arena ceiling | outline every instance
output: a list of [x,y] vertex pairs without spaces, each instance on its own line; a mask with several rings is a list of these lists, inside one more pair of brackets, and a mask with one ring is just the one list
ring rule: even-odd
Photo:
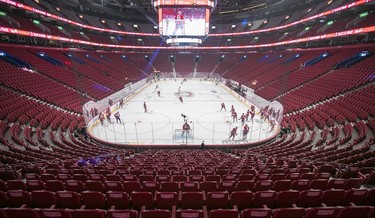
[[[253,10],[264,8],[269,5],[274,4],[278,2],[285,1],[283,0],[215,0],[216,6],[212,14],[213,16],[218,15]],[[112,8],[116,8],[120,10],[123,10],[127,8],[139,9],[146,12],[150,15],[157,15],[152,4],[152,0],[79,0],[80,4],[90,2],[94,4]]]

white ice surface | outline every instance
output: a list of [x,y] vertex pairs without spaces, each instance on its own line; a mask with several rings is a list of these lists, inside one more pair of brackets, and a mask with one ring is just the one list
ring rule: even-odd
[[[239,143],[254,142],[265,139],[272,136],[275,132],[270,132],[270,127],[268,122],[262,122],[258,114],[254,117],[254,122],[245,122],[250,126],[250,131],[246,139],[243,139],[242,134],[241,122],[232,122],[230,111],[231,104],[233,105],[239,117],[246,112],[249,106],[241,101],[222,86],[210,81],[190,80],[181,84],[182,79],[176,80],[169,80],[152,83],[142,91],[127,101],[122,109],[118,110],[121,116],[122,124],[116,122],[112,112],[111,123],[105,122],[103,126],[99,124],[92,127],[89,131],[93,136],[105,141],[123,144],[154,145],[189,144],[199,144],[204,140],[206,144],[232,144]],[[189,137],[183,136],[181,131],[184,119],[180,114],[185,114],[192,129]],[[238,127],[237,136],[234,140],[228,140],[230,131],[234,127]],[[183,104],[178,100],[178,88],[181,87],[181,94],[183,94]],[[220,111],[220,106],[223,101],[225,103],[227,111]],[[143,103],[146,102],[148,112],[144,113]],[[189,91],[194,95],[190,97],[184,95]],[[160,98],[157,94],[156,85],[161,93]]]

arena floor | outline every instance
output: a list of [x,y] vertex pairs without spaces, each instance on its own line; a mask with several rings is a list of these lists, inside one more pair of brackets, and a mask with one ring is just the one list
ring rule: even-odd
[[[207,144],[236,144],[250,142],[256,142],[270,137],[276,133],[277,128],[271,133],[269,123],[261,120],[258,114],[254,117],[254,122],[246,122],[251,129],[245,140],[242,135],[242,124],[240,120],[233,123],[230,110],[232,104],[233,105],[239,117],[246,112],[249,106],[242,102],[222,85],[211,81],[191,80],[184,82],[181,79],[161,81],[152,83],[125,103],[122,109],[118,109],[121,116],[122,123],[116,123],[113,113],[111,123],[105,121],[103,126],[99,123],[88,129],[91,135],[101,140],[119,144],[154,145],[195,144],[199,144],[203,141]],[[181,115],[185,115],[186,119],[192,130],[188,136],[182,134],[182,127],[184,123],[184,117]],[[238,126],[237,135],[233,140],[228,140],[230,134],[230,130]],[[226,111],[220,111],[220,106],[223,101],[226,106]],[[146,114],[143,105],[145,101],[147,108]],[[178,99],[180,94],[183,99],[183,103]],[[160,97],[156,94],[159,89]]]

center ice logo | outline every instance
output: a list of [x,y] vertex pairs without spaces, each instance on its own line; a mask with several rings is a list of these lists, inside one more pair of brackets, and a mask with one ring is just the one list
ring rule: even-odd
[[186,97],[193,97],[194,95],[194,93],[189,91],[182,91],[180,92],[176,92],[173,94],[177,97],[181,97],[179,96]]

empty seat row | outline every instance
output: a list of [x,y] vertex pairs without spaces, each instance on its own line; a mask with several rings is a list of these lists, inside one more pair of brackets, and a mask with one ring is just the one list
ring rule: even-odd
[[172,211],[163,209],[143,210],[139,213],[134,210],[101,210],[79,209],[74,210],[56,209],[40,209],[18,208],[14,208],[0,209],[0,216],[8,218],[18,218],[22,217],[33,218],[121,218],[201,218],[280,218],[288,217],[297,218],[317,218],[321,217],[328,218],[349,218],[353,217],[360,218],[371,218],[374,214],[374,208],[367,206],[353,206],[349,207],[323,207],[307,209],[301,208],[285,208],[272,210],[267,208],[247,209],[239,212],[237,209],[218,209],[207,212],[206,210],[177,210],[173,209]]
[[48,180],[44,182],[40,180],[26,180],[26,182],[22,180],[8,180],[6,183],[0,180],[0,191],[15,190],[26,190],[30,191],[37,190],[62,191],[65,190],[79,192],[87,190],[104,192],[109,191],[125,191],[129,193],[133,191],[149,191],[153,192],[158,191],[227,191],[229,192],[247,190],[252,191],[273,190],[277,191],[294,189],[292,190],[300,190],[317,189],[321,190],[336,189],[343,189],[348,190],[354,188],[360,188],[365,180],[361,178],[351,178],[349,179],[320,179],[308,180],[302,179],[294,180],[277,180],[279,181],[266,180],[252,181],[252,180],[230,181],[231,180],[219,182],[215,181],[145,181],[141,182],[137,181],[107,181],[103,182],[99,180],[87,180],[83,182],[79,180]]
[[235,206],[240,209],[251,208],[260,208],[264,207],[275,208],[293,207],[295,205],[302,207],[318,207],[324,205],[331,206],[366,205],[375,206],[375,189],[370,190],[362,189],[354,189],[349,191],[341,190],[328,190],[324,191],[316,190],[295,191],[293,190],[276,192],[274,191],[261,191],[257,192],[243,191],[235,191],[230,194],[225,191],[207,192],[157,192],[154,194],[150,192],[132,192],[129,196],[126,192],[110,191],[105,194],[93,191],[86,191],[79,193],[68,191],[60,191],[56,192],[44,191],[34,191],[30,192],[22,191],[16,191],[0,192],[0,203],[1,207],[19,207],[24,206],[29,207],[48,208],[52,207],[76,209],[83,207],[91,209],[105,209],[110,208],[123,209],[132,208],[138,210],[143,206],[149,209],[157,208],[162,209],[170,209],[174,206],[186,209],[200,209],[205,206],[209,209],[222,209],[231,208]]

